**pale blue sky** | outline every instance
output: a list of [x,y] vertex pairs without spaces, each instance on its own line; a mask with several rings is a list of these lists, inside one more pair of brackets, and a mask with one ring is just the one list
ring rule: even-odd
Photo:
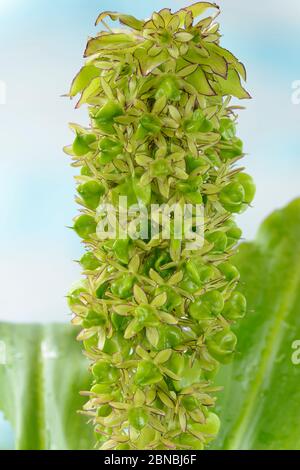
[[[2,227],[0,234],[1,261],[0,266],[0,320],[29,321],[69,320],[64,296],[70,284],[80,277],[79,268],[71,261],[80,257],[82,247],[78,238],[64,226],[69,225],[77,210],[73,201],[74,185],[68,159],[60,150],[73,139],[67,125],[69,121],[85,122],[85,110],[75,111],[71,102],[61,96],[68,88],[70,82],[82,63],[82,54],[88,35],[95,34],[94,21],[100,11],[109,9],[129,12],[141,17],[148,17],[152,10],[168,6],[176,9],[190,2],[171,0],[140,1],[102,0],[0,0],[0,79],[7,84],[7,105],[0,105],[1,168],[3,176],[0,189],[0,204]],[[299,60],[300,39],[299,34],[300,1],[286,0],[283,8],[281,3],[273,0],[242,2],[238,0],[219,1],[222,8],[220,18],[224,46],[232,50],[246,65],[248,72],[248,88],[254,98],[241,113],[239,131],[249,156],[244,163],[257,182],[258,189],[254,207],[240,218],[246,239],[253,237],[262,219],[275,208],[281,206],[299,194],[299,147],[298,143],[300,107],[291,104],[292,81],[300,79]]]

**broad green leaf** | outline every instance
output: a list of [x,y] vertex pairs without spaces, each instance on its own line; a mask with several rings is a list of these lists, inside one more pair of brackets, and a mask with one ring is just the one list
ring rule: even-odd
[[226,49],[214,43],[208,43],[210,44],[206,44],[206,46],[207,50],[211,53],[215,53],[221,56],[225,59],[228,64],[232,65],[232,66],[245,81],[246,79],[246,70],[244,66],[236,57],[236,56]]
[[79,343],[75,339],[76,333],[75,328],[65,324],[53,325],[30,325],[1,323],[0,328],[0,343],[1,347],[0,366],[0,409],[14,428],[16,450],[29,450],[62,449],[60,450],[90,449],[93,444],[92,427],[86,424],[87,419],[76,413],[87,399],[79,396],[79,391],[88,389],[90,385],[87,370],[87,361],[82,354]]
[[123,24],[132,28],[138,31],[142,30],[144,23],[143,21],[139,20],[132,16],[118,13],[116,12],[106,11],[101,13],[98,17],[96,21],[96,26],[108,16],[114,21],[119,21]]
[[207,79],[205,74],[201,68],[199,66],[199,68],[185,79],[186,81],[187,82],[195,88],[199,94],[204,94],[202,95],[210,96],[215,95],[215,93],[211,87]]
[[91,82],[84,90],[76,106],[76,108],[78,108],[83,104],[87,103],[90,98],[94,96],[100,91],[102,87],[101,82],[101,77],[95,77]]
[[214,73],[222,77],[226,78],[228,69],[227,61],[220,55],[214,52],[211,52],[209,57],[205,57],[198,52],[196,47],[190,47],[188,51],[184,57],[184,59],[190,62],[202,65],[208,65]]
[[78,93],[83,91],[90,83],[94,78],[99,77],[100,73],[100,72],[99,68],[98,68],[93,65],[89,65],[82,67],[80,71],[74,79],[72,83],[69,95],[72,97],[76,96]]
[[161,51],[158,55],[154,56],[149,56],[148,53],[147,49],[143,47],[139,47],[135,52],[135,57],[138,59],[140,67],[142,74],[146,76],[147,75],[151,73],[154,69],[158,67],[164,63],[169,59],[169,55],[167,51],[165,49]]
[[242,87],[239,75],[230,65],[229,67],[227,77],[228,78],[224,78],[220,76],[216,76],[215,78],[218,83],[220,87],[220,91],[224,97],[226,95],[231,95],[236,97],[240,99],[247,99],[251,98],[250,94]]
[[255,242],[242,244],[234,261],[241,273],[240,290],[247,296],[248,306],[248,313],[237,328],[238,350],[235,361],[221,370],[218,377],[218,384],[224,386],[224,391],[220,393],[217,410],[220,414],[222,424],[221,433],[214,447],[221,449],[295,449],[300,450],[300,434],[299,430],[300,414],[300,375],[299,352],[293,348],[300,346],[293,342],[300,340],[300,198],[286,207],[273,213],[262,225]]
[[123,50],[132,47],[136,46],[136,40],[134,36],[130,34],[120,33],[100,33],[100,35],[95,38],[93,38],[88,41],[84,56],[87,57],[96,53],[98,53],[104,50],[110,51],[117,50]]
[[208,9],[211,8],[215,9],[219,9],[219,8],[216,4],[209,2],[198,2],[179,10],[179,11],[175,13],[180,17],[181,23],[184,19],[186,13],[191,12],[194,18],[195,19],[202,14]]

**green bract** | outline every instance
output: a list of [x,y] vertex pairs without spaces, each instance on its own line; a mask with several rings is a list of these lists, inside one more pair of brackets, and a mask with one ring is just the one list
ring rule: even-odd
[[[240,81],[245,79],[245,69],[235,56],[220,46],[219,26],[211,16],[197,20],[208,8],[218,14],[218,6],[205,2],[199,2],[174,13],[165,8],[144,22],[127,15],[106,11],[99,16],[97,24],[107,17],[126,26],[124,30],[103,31],[89,41],[84,54],[88,61],[73,81],[69,96],[81,95],[76,107],[88,104],[91,127],[87,128],[72,124],[76,142],[65,150],[73,158],[73,166],[82,168],[77,179],[81,214],[74,220],[74,229],[87,245],[87,253],[80,261],[86,277],[85,284],[69,294],[69,303],[74,315],[74,322],[83,328],[79,336],[91,361],[93,381],[85,411],[94,422],[99,449],[202,449],[214,438],[219,428],[219,419],[212,411],[215,401],[212,379],[221,363],[227,363],[233,356],[237,341],[230,325],[246,314],[246,299],[235,291],[240,272],[229,261],[241,236],[232,214],[241,212],[251,203],[255,192],[254,181],[236,165],[243,156],[243,144],[237,136],[235,107],[230,105],[231,98],[249,98]],[[151,239],[151,234],[137,239],[131,234],[106,240],[100,237],[97,226],[101,218],[100,204],[111,203],[118,210],[119,197],[128,196],[128,205],[139,204],[148,207],[152,204],[204,204],[204,240],[202,248],[188,249],[188,239],[178,240],[174,235],[174,220],[170,239]]]

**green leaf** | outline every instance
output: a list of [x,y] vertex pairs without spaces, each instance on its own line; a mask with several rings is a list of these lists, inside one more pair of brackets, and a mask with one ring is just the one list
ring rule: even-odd
[[186,78],[185,80],[196,89],[199,94],[203,94],[204,95],[209,96],[216,95],[214,91],[211,87],[207,79],[205,74],[201,68],[198,68],[198,69]]
[[217,76],[215,78],[218,83],[220,87],[220,91],[224,97],[226,95],[231,95],[236,97],[240,99],[247,99],[251,98],[250,94],[242,87],[239,75],[230,65],[229,67],[227,77],[225,80],[223,77]]
[[239,289],[246,296],[248,303],[248,314],[236,330],[238,341],[238,351],[234,363],[222,368],[218,377],[218,384],[224,386],[224,391],[220,393],[218,404],[222,426],[220,435],[214,447],[224,449],[300,449],[300,435],[299,431],[300,413],[300,389],[299,385],[300,375],[300,365],[293,364],[292,356],[295,352],[292,345],[295,341],[300,339],[300,198],[286,207],[273,213],[262,225],[255,242],[243,244],[235,258],[235,262],[241,273],[241,281]]
[[228,66],[226,60],[220,55],[216,53],[211,52],[209,57],[204,57],[198,52],[196,47],[190,47],[188,51],[184,57],[184,59],[190,62],[202,65],[208,65],[213,72],[218,75],[225,78],[227,77]]
[[96,53],[98,53],[104,50],[110,51],[115,50],[123,50],[127,48],[134,47],[136,44],[136,40],[133,35],[129,34],[121,33],[101,33],[98,37],[90,39],[87,44],[86,51],[85,49],[84,57],[87,57]]
[[165,49],[161,51],[158,55],[154,56],[149,56],[148,53],[147,49],[143,47],[141,47],[136,50],[134,55],[138,59],[141,71],[144,76],[149,75],[154,69],[158,67],[164,63],[169,59],[169,55],[167,51]]
[[121,21],[119,22],[138,31],[142,30],[144,23],[143,21],[139,20],[132,16],[118,13],[116,12],[106,11],[101,13],[98,17],[96,21],[96,25],[98,25],[102,20],[108,16],[114,21]]
[[88,65],[83,67],[82,67],[80,71],[74,79],[72,83],[71,88],[69,94],[72,97],[76,96],[79,92],[83,91],[90,83],[94,78],[99,77],[100,73],[99,69],[93,65]]
[[206,47],[210,54],[215,53],[221,56],[225,59],[227,63],[233,66],[233,67],[239,74],[243,79],[244,80],[246,80],[246,70],[244,66],[236,57],[236,56],[226,49],[214,43],[210,43],[212,44],[207,44]]
[[207,9],[211,8],[215,9],[219,9],[219,8],[216,4],[209,2],[198,2],[179,10],[179,11],[175,13],[180,17],[181,21],[184,20],[185,14],[189,12],[191,12],[194,18],[194,19],[204,13]]
[[17,450],[38,450],[53,449],[66,450],[91,448],[93,441],[91,427],[85,424],[86,419],[75,412],[81,408],[86,399],[79,396],[79,390],[88,390],[90,385],[87,370],[87,362],[81,352],[80,347],[75,338],[76,332],[75,328],[68,325],[29,325],[0,323],[0,342],[1,346],[0,367],[0,408],[14,428],[15,434],[15,445]]
[[84,90],[76,106],[76,108],[78,108],[83,104],[87,103],[89,99],[97,94],[101,89],[102,88],[101,83],[101,78],[99,77],[95,77],[91,82]]

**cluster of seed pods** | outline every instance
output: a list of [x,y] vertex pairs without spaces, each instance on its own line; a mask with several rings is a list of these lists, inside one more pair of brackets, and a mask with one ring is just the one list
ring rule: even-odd
[[[68,300],[74,316],[73,323],[82,327],[78,339],[83,342],[86,354],[91,362],[92,385],[84,411],[95,425],[96,447],[103,449],[203,449],[217,434],[220,423],[214,411],[215,391],[213,380],[220,364],[230,362],[238,342],[230,326],[246,314],[246,299],[236,290],[240,273],[230,261],[242,233],[234,221],[234,215],[243,211],[252,201],[255,191],[253,181],[238,164],[243,155],[243,144],[236,134],[236,106],[230,104],[232,98],[249,98],[240,81],[246,77],[244,67],[233,54],[219,45],[219,26],[215,19],[219,12],[215,4],[199,2],[175,13],[166,8],[154,14],[148,21],[141,21],[131,16],[109,12],[102,13],[98,19],[108,30],[89,40],[85,53],[86,63],[72,83],[70,97],[81,94],[77,106],[88,104],[90,124],[87,128],[71,123],[75,136],[74,144],[64,150],[73,158],[72,166],[81,168],[80,175],[76,176],[80,213],[74,220],[74,229],[84,242],[87,250],[80,261],[85,279],[69,292]],[[120,196],[127,197],[128,205],[197,204],[203,207],[203,225],[202,244],[196,249],[188,248],[189,240],[175,238],[172,228],[170,237],[136,238],[119,234],[113,239],[100,239],[97,228],[102,215],[99,205],[109,203],[118,209]],[[106,24],[112,20],[121,22],[122,29],[112,29]],[[202,16],[208,8],[213,16]]]

